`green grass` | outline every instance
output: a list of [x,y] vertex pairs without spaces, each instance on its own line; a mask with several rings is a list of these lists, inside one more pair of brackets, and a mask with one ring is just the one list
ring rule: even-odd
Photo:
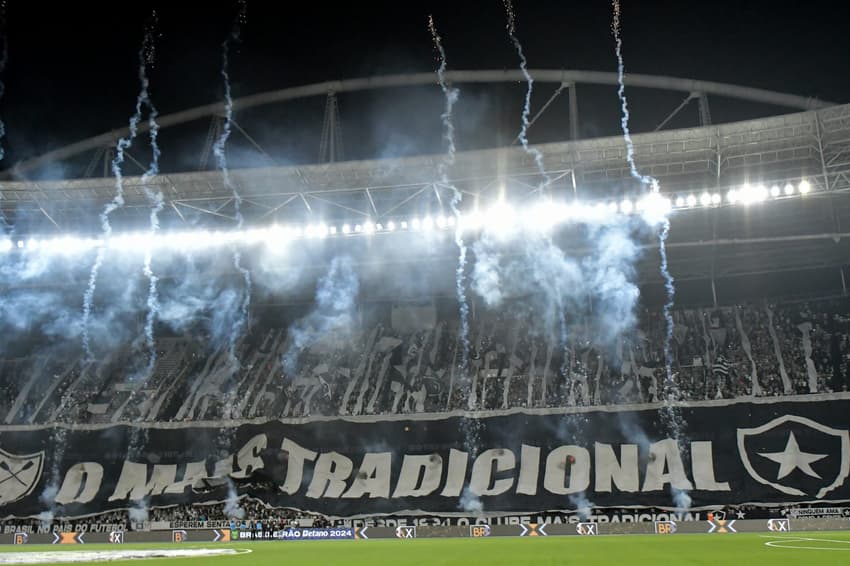
[[[574,564],[582,566],[630,566],[639,565],[714,566],[729,564],[748,566],[784,564],[830,565],[850,563],[850,532],[791,533],[774,536],[754,534],[700,535],[646,535],[578,537],[386,540],[352,541],[245,542],[229,544],[233,548],[253,550],[249,554],[221,557],[156,559],[155,566],[190,566],[194,564],[216,566],[264,566],[294,564],[299,566],[340,564],[372,566],[387,563],[395,566],[432,565],[464,565],[485,564],[489,566],[528,564],[539,566],[554,564]],[[5,552],[44,551],[119,550],[115,545],[86,545],[74,548],[50,546],[4,546],[0,550],[0,565]],[[177,545],[139,544],[119,547],[126,549],[178,548]],[[803,548],[775,548],[764,544],[781,538],[785,544]],[[111,566],[139,566],[139,560],[105,562]],[[179,548],[212,548],[214,544],[186,544]]]

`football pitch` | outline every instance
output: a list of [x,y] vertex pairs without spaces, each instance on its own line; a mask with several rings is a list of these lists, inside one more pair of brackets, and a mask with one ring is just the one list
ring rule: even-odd
[[[625,535],[582,537],[417,539],[407,540],[261,542],[220,544],[164,544],[88,545],[66,548],[46,545],[5,546],[0,549],[0,564],[63,564],[88,562],[96,556],[87,553],[145,553],[156,566],[201,564],[215,566],[268,566],[286,563],[304,565],[369,565],[390,563],[394,566],[419,565],[456,565],[579,564],[583,566],[640,565],[674,564],[678,566],[730,564],[734,563],[749,566],[781,564],[833,565],[850,563],[850,531],[767,534],[691,535]],[[140,559],[122,560],[115,556],[99,555],[111,565],[139,565]],[[193,554],[204,551],[228,553],[223,555]],[[170,552],[179,552],[185,556],[161,556]]]

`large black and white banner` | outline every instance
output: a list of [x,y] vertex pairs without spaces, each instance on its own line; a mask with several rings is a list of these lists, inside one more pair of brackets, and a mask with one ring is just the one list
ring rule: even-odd
[[147,507],[191,501],[224,501],[230,488],[221,478],[229,476],[239,493],[259,494],[270,504],[343,516],[395,513],[462,514],[567,510],[590,503],[605,507],[674,507],[672,492],[687,492],[694,507],[747,503],[777,504],[821,500],[850,501],[848,473],[850,466],[850,395],[844,394],[828,399],[822,396],[733,402],[704,402],[681,408],[685,442],[677,443],[666,429],[658,408],[606,408],[566,413],[554,411],[515,412],[476,418],[452,415],[424,418],[327,419],[298,422],[244,423],[226,427],[176,423],[143,429],[126,425],[63,428],[17,427],[0,429],[0,516],[27,516],[50,510],[57,516],[79,516],[107,509],[126,509],[144,501]]

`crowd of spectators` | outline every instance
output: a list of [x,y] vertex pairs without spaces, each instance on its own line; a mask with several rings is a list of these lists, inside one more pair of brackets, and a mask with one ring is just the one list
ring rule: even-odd
[[850,318],[847,300],[826,300],[808,303],[758,304],[674,310],[669,369],[664,355],[668,324],[659,311],[640,312],[632,330],[610,337],[592,317],[569,318],[567,333],[546,326],[526,310],[480,313],[472,319],[466,346],[458,335],[459,321],[448,317],[401,329],[385,318],[343,329],[333,328],[296,348],[286,328],[254,328],[233,357],[226,348],[207,353],[201,340],[182,337],[158,341],[157,364],[151,377],[142,383],[128,382],[122,371],[130,352],[119,353],[100,365],[67,364],[55,359],[5,362],[0,383],[4,395],[1,416],[7,423],[56,422],[188,421],[193,420],[437,412],[456,410],[490,410],[656,402],[669,396],[690,401],[749,396],[768,396],[846,391],[850,382]]

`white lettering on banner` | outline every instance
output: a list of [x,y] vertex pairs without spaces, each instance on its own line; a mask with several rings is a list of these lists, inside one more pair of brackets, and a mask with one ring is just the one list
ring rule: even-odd
[[329,498],[338,498],[346,488],[346,481],[349,477],[353,469],[353,463],[351,459],[334,451],[320,454],[314,468],[312,480],[305,495],[310,498],[324,497]]
[[620,444],[620,461],[618,462],[614,449],[610,444],[595,443],[594,447],[596,472],[595,485],[595,492],[612,492],[612,482],[620,491],[632,493],[639,491],[638,449],[637,444]]
[[152,471],[148,480],[148,465],[129,461],[125,461],[117,484],[113,493],[108,499],[109,501],[129,499],[134,500],[140,500],[147,496],[160,495],[171,485],[176,481],[177,466],[175,464],[163,465],[157,464],[152,466]]
[[[513,491],[519,495],[539,495],[542,448],[522,443],[518,454],[507,448],[493,448],[482,451],[471,464],[468,452],[450,449],[447,460],[438,454],[397,454],[390,452],[365,452],[355,472],[355,463],[349,456],[335,452],[315,452],[289,439],[283,439],[280,449],[288,456],[284,480],[278,489],[289,495],[305,495],[309,498],[381,499],[431,496],[437,494],[449,498],[458,498],[466,487],[475,495],[493,497]],[[638,444],[594,443],[592,457],[588,449],[577,445],[558,446],[549,451],[544,462],[542,489],[549,494],[566,495],[592,490],[597,493],[630,493],[663,491],[669,486],[676,489],[721,492],[731,492],[729,481],[718,481],[714,466],[713,442],[693,440],[690,444],[690,476],[684,465],[677,440],[663,439],[650,444],[644,470],[640,469]],[[124,461],[109,501],[134,500],[165,494],[181,494],[202,480],[220,473],[244,479],[264,466],[261,454],[269,442],[265,434],[252,437],[233,456],[208,465],[215,470],[210,475],[207,462],[202,460],[180,464],[148,464]],[[57,502],[64,505],[89,503],[96,499],[103,485],[104,469],[98,462],[80,462],[69,467],[56,497]],[[393,472],[393,458],[401,458],[397,478]]]
[[544,480],[544,488],[551,493],[558,495],[564,495],[582,492],[588,489],[590,482],[590,458],[588,450],[580,446],[566,445],[554,449],[547,458]]
[[370,498],[389,498],[391,479],[391,469],[392,453],[387,452],[369,453],[365,454],[357,475],[350,488],[341,497],[346,498],[359,498],[368,493]]
[[700,490],[717,491],[731,491],[728,482],[717,482],[715,478],[713,455],[713,446],[711,441],[695,441],[691,443],[691,452],[692,472],[696,489]]
[[265,434],[260,434],[253,437],[247,442],[242,447],[236,454],[236,459],[239,469],[230,475],[235,478],[245,478],[251,475],[255,471],[264,467],[260,454],[267,446],[267,438]]
[[93,501],[101,486],[104,471],[101,464],[94,462],[81,462],[70,467],[65,474],[61,488],[55,497],[55,501],[63,506],[72,503],[87,503]]
[[484,496],[492,496],[501,494],[507,491],[513,486],[514,477],[493,480],[494,464],[496,473],[514,469],[516,465],[516,458],[512,451],[502,448],[485,450],[477,457],[473,465],[469,489],[473,494]]
[[438,488],[442,477],[442,457],[437,454],[429,455],[404,455],[398,480],[392,498],[407,497],[421,497],[429,495]]
[[521,463],[519,477],[517,484],[516,493],[524,495],[537,495],[540,461],[540,456],[541,450],[539,447],[522,444],[520,459]]
[[464,486],[464,482],[468,463],[468,453],[461,451],[451,449],[449,455],[448,469],[446,475],[446,483],[441,495],[445,497],[459,497]]
[[668,483],[674,488],[682,490],[692,490],[693,486],[686,474],[676,440],[672,439],[664,439],[650,445],[650,458],[646,468],[645,478],[642,492],[663,490]]
[[165,489],[165,493],[174,493],[178,494],[183,492],[186,488],[190,488],[196,483],[203,479],[207,478],[209,474],[207,473],[205,461],[189,462],[186,466],[183,475],[182,481],[176,482]]
[[287,438],[284,438],[281,449],[288,453],[287,468],[285,480],[279,489],[285,493],[292,495],[299,491],[302,481],[305,461],[314,461],[317,457],[317,453],[313,451],[303,448]]

